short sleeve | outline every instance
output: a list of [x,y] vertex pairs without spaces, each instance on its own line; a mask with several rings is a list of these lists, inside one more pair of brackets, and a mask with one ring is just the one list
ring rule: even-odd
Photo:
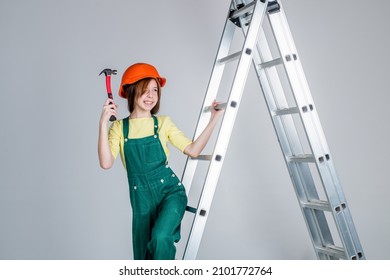
[[122,138],[123,138],[122,121],[116,121],[111,124],[108,135],[108,139],[111,151],[112,154],[114,158],[117,158],[119,151],[120,153]]
[[192,143],[192,139],[191,141],[173,122],[170,117],[166,117],[165,121],[167,126],[167,135],[168,139],[171,144],[182,152],[184,152],[185,148],[190,144]]

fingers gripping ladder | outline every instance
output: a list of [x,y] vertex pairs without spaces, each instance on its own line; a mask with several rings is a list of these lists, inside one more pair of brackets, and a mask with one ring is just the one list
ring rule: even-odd
[[[208,169],[197,207],[188,206],[187,210],[194,215],[192,225],[182,259],[195,259],[197,254],[226,152],[250,66],[253,63],[284,157],[316,254],[318,259],[366,259],[364,255],[350,212],[334,167],[333,162],[302,68],[280,1],[256,0],[232,0],[200,115],[195,133],[194,139],[202,132],[208,121],[208,105],[216,98],[226,64],[236,61],[236,68],[228,100],[224,105],[226,109],[216,141],[212,155],[202,155],[196,158],[188,158],[184,171],[182,180],[189,194],[199,160],[209,160]],[[244,42],[241,50],[235,53],[229,53],[235,29],[241,29],[244,36]],[[278,57],[273,57],[263,26],[267,19],[278,51]],[[280,76],[280,68],[284,72],[289,89],[287,91]],[[293,98],[286,98],[289,93]],[[328,223],[330,217],[332,224]]]

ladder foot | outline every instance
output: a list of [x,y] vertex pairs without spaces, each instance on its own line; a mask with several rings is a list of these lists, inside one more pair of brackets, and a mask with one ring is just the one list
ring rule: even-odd
[[359,260],[364,259],[363,254],[362,252],[358,252],[357,255],[352,256],[351,259],[352,260]]

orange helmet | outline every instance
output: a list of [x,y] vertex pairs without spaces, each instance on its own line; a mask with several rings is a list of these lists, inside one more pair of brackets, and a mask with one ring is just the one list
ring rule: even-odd
[[142,79],[147,78],[154,78],[158,80],[162,88],[166,84],[166,79],[160,76],[155,67],[149,64],[143,63],[136,63],[127,68],[122,77],[121,86],[120,84],[119,92],[119,96],[125,98],[127,98],[124,91],[123,90],[123,86],[128,84],[132,84]]

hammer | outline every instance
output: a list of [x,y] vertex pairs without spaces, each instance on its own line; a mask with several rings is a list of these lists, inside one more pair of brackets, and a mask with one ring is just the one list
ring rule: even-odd
[[[102,70],[99,76],[104,73],[106,77],[106,86],[108,98],[113,99],[111,88],[111,75],[115,75],[117,74],[117,70],[114,70],[107,68],[103,70]],[[112,115],[109,120],[111,121],[115,121],[116,119],[117,118],[113,115]],[[111,102],[108,104],[112,104],[112,102]]]

